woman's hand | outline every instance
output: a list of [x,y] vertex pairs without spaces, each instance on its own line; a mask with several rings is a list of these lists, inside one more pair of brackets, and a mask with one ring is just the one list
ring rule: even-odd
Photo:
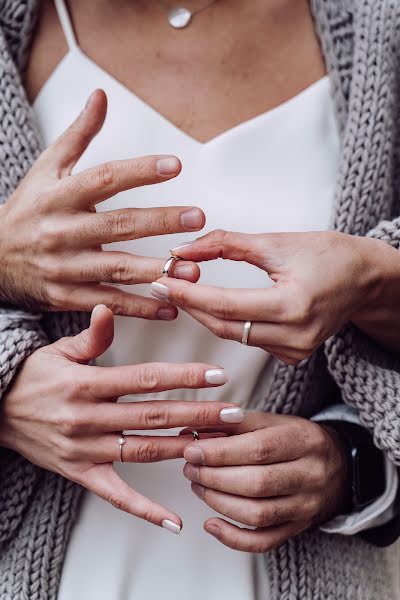
[[[378,284],[384,261],[373,259],[388,246],[380,241],[335,232],[281,233],[251,235],[221,231],[214,231],[191,244],[173,249],[174,254],[187,260],[204,261],[220,258],[247,262],[263,269],[276,284],[265,289],[227,289],[201,285],[165,278],[152,284],[153,295],[184,309],[219,337],[241,341],[245,321],[253,321],[248,343],[263,348],[287,364],[295,364],[311,355],[318,346],[352,320],[359,324],[376,303],[377,295],[382,290]],[[397,259],[399,272],[400,262],[395,249],[387,248]],[[397,296],[400,302],[400,282]]]
[[[2,401],[2,416],[0,422],[0,445],[15,450],[37,465],[60,474],[78,483],[123,510],[158,525],[172,521],[179,529],[182,524],[178,515],[151,501],[130,488],[114,471],[112,463],[119,460],[119,448],[117,440],[123,430],[148,430],[187,426],[195,428],[206,425],[217,426],[224,422],[239,422],[243,417],[242,411],[234,405],[217,402],[176,402],[152,401],[132,403],[115,403],[119,396],[148,393],[179,388],[202,388],[225,384],[227,378],[223,369],[201,364],[150,364],[104,368],[85,364],[105,351],[113,340],[113,314],[104,306],[98,306],[93,312],[90,328],[75,337],[65,338],[38,350],[27,359]],[[185,436],[157,437],[129,435],[123,448],[123,460],[129,462],[148,462],[182,457],[185,446],[193,439],[192,435]]]
[[338,436],[334,431],[302,418],[261,413],[249,413],[241,425],[219,429],[230,436],[198,441],[185,446],[184,457],[188,462],[184,468],[184,475],[192,482],[192,490],[212,509],[247,527],[243,528],[219,518],[209,518],[204,525],[205,530],[227,546],[238,550],[250,552],[266,552],[313,525],[324,522],[346,508],[349,491],[346,456]]
[[[122,191],[137,187],[166,181],[178,175],[181,168],[179,159],[169,156],[152,156],[106,163],[72,176],[71,170],[102,126],[105,118],[107,103],[105,93],[98,90],[92,94],[85,109],[64,134],[41,155],[15,192],[0,210],[0,301],[28,309],[90,311],[96,304],[105,303],[117,314],[154,319],[174,319],[177,314],[176,308],[154,300],[128,293],[103,283],[131,284],[151,282],[161,274],[165,260],[132,255],[128,253],[102,250],[101,245],[112,242],[166,234],[199,230],[204,226],[205,218],[201,209],[191,207],[129,208],[96,214],[95,205]],[[174,270],[174,276],[196,281],[200,275],[197,265],[185,264]]]

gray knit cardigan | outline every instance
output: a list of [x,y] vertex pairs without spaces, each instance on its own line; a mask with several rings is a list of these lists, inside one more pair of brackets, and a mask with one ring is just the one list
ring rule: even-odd
[[[312,7],[330,75],[342,144],[333,227],[342,232],[379,238],[400,248],[400,114],[399,110],[400,38],[400,0],[312,0]],[[15,453],[1,449],[0,456],[0,600],[47,600],[56,598],[67,543],[78,509],[82,490],[79,486],[55,474],[37,467]],[[295,367],[280,365],[276,368],[272,387],[261,403],[262,410],[310,416],[340,396],[342,401],[356,408],[364,424],[373,434],[376,445],[386,452],[394,463],[400,465],[400,360],[383,350],[350,325],[324,344],[312,358]],[[360,538],[325,534],[317,530],[308,530],[265,556],[274,600],[396,600],[400,594],[394,587],[392,575],[400,567],[398,542],[387,549],[373,547]],[[39,0],[0,0],[0,201],[5,202],[43,148],[21,83]],[[37,348],[64,335],[74,334],[87,325],[87,314],[34,315],[1,308],[0,313],[0,394],[4,393],[22,361]]]

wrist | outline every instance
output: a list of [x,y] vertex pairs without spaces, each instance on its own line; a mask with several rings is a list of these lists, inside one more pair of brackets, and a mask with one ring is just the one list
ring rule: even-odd
[[357,237],[358,246],[357,251],[360,255],[361,259],[360,275],[358,285],[360,300],[353,313],[351,321],[361,329],[368,329],[370,324],[380,320],[380,314],[384,309],[385,304],[393,291],[393,286],[398,286],[400,294],[400,256],[398,251],[384,241],[372,238]]
[[345,438],[335,429],[328,424],[317,423],[326,433],[330,440],[332,449],[329,454],[332,458],[333,470],[331,490],[328,497],[329,503],[327,509],[322,516],[321,521],[327,521],[339,514],[344,514],[350,512],[352,508],[352,486],[351,471],[349,457],[349,449]]

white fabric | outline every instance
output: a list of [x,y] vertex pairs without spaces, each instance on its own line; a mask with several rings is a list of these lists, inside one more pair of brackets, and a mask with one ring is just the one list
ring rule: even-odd
[[[124,192],[100,205],[97,210],[110,210],[127,206],[194,205],[202,207],[207,216],[207,230],[221,228],[249,232],[323,230],[328,227],[337,171],[339,144],[327,77],[321,80],[285,104],[235,127],[203,144],[183,132],[128,90],[81,52],[77,44],[62,0],[55,0],[70,49],[42,89],[34,105],[45,143],[49,144],[64,130],[82,108],[93,89],[101,86],[109,97],[109,110],[105,125],[79,163],[77,171],[108,160],[148,154],[177,154],[183,162],[183,172],[178,178],[167,183]],[[266,576],[258,571],[259,560],[250,555],[231,551],[203,532],[202,523],[213,512],[191,494],[189,485],[180,472],[184,461],[171,461],[166,463],[147,465],[116,464],[116,468],[126,481],[143,493],[175,510],[183,517],[184,529],[179,538],[116,510],[92,494],[87,493],[69,545],[61,581],[59,600],[94,597],[98,600],[155,600],[166,596],[181,600],[259,599],[268,597]],[[183,313],[174,323],[144,321],[117,317],[115,340],[111,347],[97,362],[101,365],[126,364],[153,361],[198,361],[225,366],[231,381],[221,389],[170,392],[151,397],[226,400],[246,404],[258,375],[270,358],[261,350],[218,339]],[[245,264],[218,263],[202,264],[202,281],[228,287],[262,287],[272,284],[263,272]],[[113,244],[109,248],[151,256],[168,256],[168,249],[182,242],[182,236],[175,235]],[[137,286],[134,291],[148,294],[148,286]],[[135,401],[140,397],[129,397],[124,400]]]
[[[347,515],[339,515],[320,528],[327,533],[336,533],[346,535],[353,535],[370,528],[379,526],[390,521],[393,517],[393,506],[396,498],[398,487],[398,470],[385,454],[385,469],[386,485],[384,493],[376,500],[368,506],[361,510]],[[358,414],[352,407],[342,404],[332,406],[322,411],[311,420],[317,421],[341,420],[354,423],[360,425],[360,420]]]

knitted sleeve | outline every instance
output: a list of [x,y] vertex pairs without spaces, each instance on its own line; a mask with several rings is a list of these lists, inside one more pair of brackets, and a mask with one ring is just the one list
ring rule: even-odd
[[[395,464],[400,465],[400,356],[395,356],[380,346],[351,324],[328,341],[325,346],[329,369],[336,382],[340,387],[343,401],[356,409],[362,422],[373,434],[376,445],[385,452]],[[384,221],[368,233],[368,237],[372,237],[383,240],[400,250],[400,217],[390,221]]]

